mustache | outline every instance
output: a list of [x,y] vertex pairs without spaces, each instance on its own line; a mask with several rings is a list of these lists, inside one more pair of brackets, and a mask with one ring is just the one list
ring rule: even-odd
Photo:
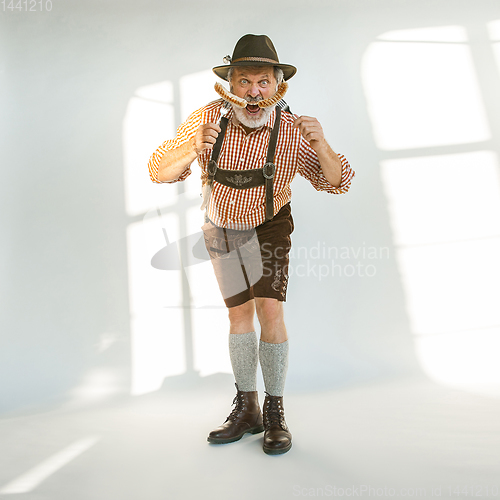
[[262,96],[252,97],[249,96],[244,98],[248,103],[256,103],[262,100],[263,100],[263,98]]
[[[249,103],[256,103],[263,100],[265,99],[261,96],[254,97],[248,96],[241,98]],[[231,85],[230,87],[230,91],[232,94],[233,90],[233,88]]]

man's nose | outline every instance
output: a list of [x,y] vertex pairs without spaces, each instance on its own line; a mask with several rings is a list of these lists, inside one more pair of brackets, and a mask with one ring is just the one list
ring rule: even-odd
[[257,83],[253,84],[251,84],[251,85],[247,92],[248,96],[253,97],[258,97],[260,94],[260,89]]

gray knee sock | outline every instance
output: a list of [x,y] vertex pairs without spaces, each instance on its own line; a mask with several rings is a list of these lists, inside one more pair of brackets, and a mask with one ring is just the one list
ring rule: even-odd
[[259,351],[259,357],[266,391],[273,396],[283,396],[285,381],[288,365],[288,353],[289,349],[288,340],[282,343],[277,344],[269,343],[260,340]]
[[258,360],[258,348],[256,332],[250,332],[242,334],[229,334],[229,349],[231,362],[236,383],[240,391],[256,391],[256,380]]

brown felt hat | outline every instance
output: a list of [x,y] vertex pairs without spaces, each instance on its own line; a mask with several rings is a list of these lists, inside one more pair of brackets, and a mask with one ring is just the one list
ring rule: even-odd
[[213,72],[222,79],[227,80],[227,76],[228,72],[231,67],[251,66],[276,66],[282,69],[285,81],[289,79],[295,74],[297,70],[294,66],[280,63],[277,52],[270,38],[265,35],[258,35],[248,34],[239,39],[234,49],[232,57],[226,56],[223,61],[230,63],[225,65],[214,67]]

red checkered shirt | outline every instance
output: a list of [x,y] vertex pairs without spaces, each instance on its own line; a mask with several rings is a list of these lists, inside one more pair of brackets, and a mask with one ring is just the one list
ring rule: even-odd
[[[350,187],[354,173],[345,157],[339,154],[342,165],[342,175],[340,187],[335,187],[328,182],[323,173],[316,153],[297,129],[291,127],[298,116],[282,111],[278,138],[274,161],[276,168],[274,180],[274,211],[275,215],[291,198],[291,189],[290,184],[297,173],[306,178],[316,190],[336,194],[346,193]],[[247,189],[236,189],[214,182],[208,212],[209,219],[220,227],[256,227],[265,221],[265,190],[264,186]],[[265,125],[247,135],[243,128],[232,119],[233,114],[232,109],[226,115],[229,120],[218,162],[220,168],[232,170],[241,170],[262,168],[266,162],[268,143],[276,115],[274,109]],[[148,164],[151,181],[158,183],[158,167],[161,158],[166,151],[174,149],[193,138],[199,126],[210,122],[217,123],[220,119],[223,100],[219,99],[210,103],[191,114],[185,122],[179,127],[175,138],[164,142],[152,155]],[[197,158],[202,171],[201,177],[204,181],[207,176],[207,165],[211,156],[211,150],[204,150]],[[192,173],[189,165],[184,172],[175,180],[165,182],[170,183],[184,180]]]

